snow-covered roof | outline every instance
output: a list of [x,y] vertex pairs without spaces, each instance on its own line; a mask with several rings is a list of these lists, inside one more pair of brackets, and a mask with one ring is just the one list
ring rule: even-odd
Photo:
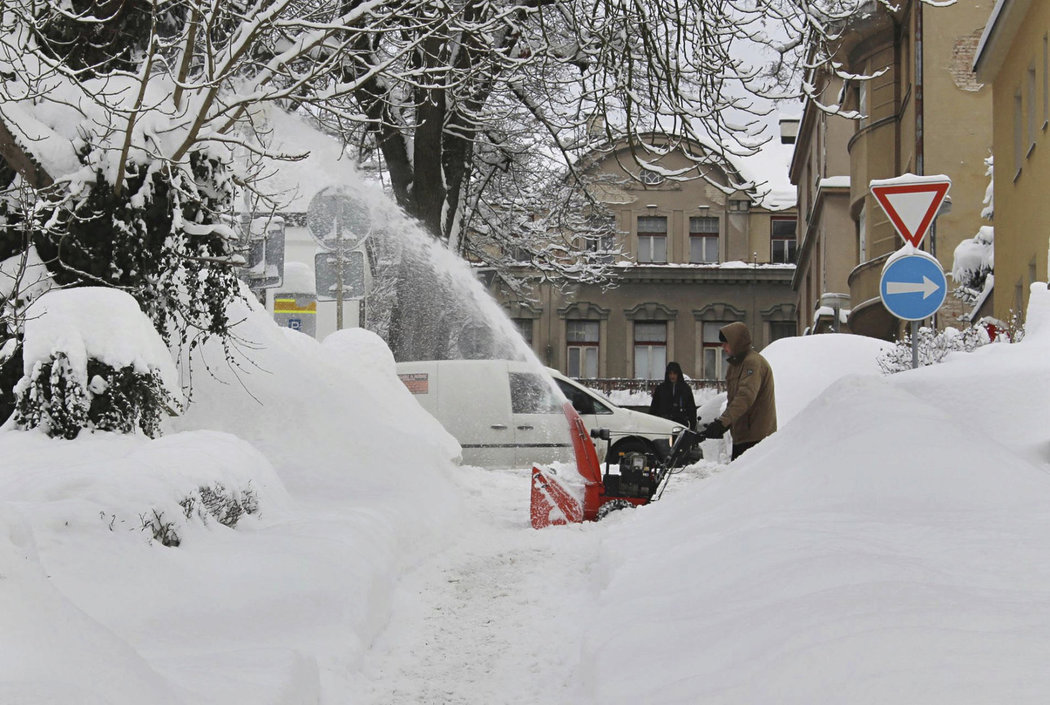
[[282,286],[280,287],[279,291],[309,294],[316,293],[315,271],[313,267],[301,262],[287,261],[284,266],[284,273]]
[[836,176],[830,176],[820,179],[818,183],[818,189],[841,188],[849,188],[851,185],[851,177],[847,175],[840,175]]
[[675,269],[728,269],[787,269],[794,270],[797,265],[789,263],[755,263],[737,260],[715,263],[638,263],[627,260],[622,260],[614,264],[614,266],[635,270],[640,269],[650,269],[662,271],[669,271]]
[[1010,27],[1004,28],[1000,26],[1000,21],[1008,5],[1013,5],[1008,9],[1017,10],[1015,17],[1020,17],[1030,4],[1030,0],[1021,0],[1017,3],[1013,0],[997,0],[982,33],[978,46],[975,52],[972,68],[978,76],[978,80],[987,80],[989,71],[994,72],[1001,62],[1001,58],[993,62],[995,66],[988,64],[988,60],[992,57],[993,50],[991,46],[995,40],[995,36],[1003,30],[1011,34],[1015,31],[1020,20],[1015,20]]
[[796,187],[790,183],[789,171],[794,145],[782,143],[778,135],[772,133],[772,138],[753,155],[744,157],[738,156],[729,156],[730,160],[744,178],[756,185],[757,199],[759,205],[771,210],[784,210],[796,207],[797,192]]

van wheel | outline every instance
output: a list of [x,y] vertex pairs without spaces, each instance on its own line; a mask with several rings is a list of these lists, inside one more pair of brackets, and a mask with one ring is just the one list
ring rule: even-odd
[[596,514],[596,520],[601,520],[613,512],[633,507],[635,505],[624,499],[613,499],[601,505]]
[[634,452],[652,454],[653,450],[649,443],[636,438],[629,438],[618,441],[609,451],[610,462],[619,462],[619,455]]

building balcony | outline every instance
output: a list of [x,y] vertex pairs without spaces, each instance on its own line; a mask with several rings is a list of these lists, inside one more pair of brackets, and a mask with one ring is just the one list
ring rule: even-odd
[[848,326],[853,333],[887,340],[895,337],[899,327],[899,320],[887,311],[881,300],[879,289],[883,268],[890,254],[886,254],[867,261],[857,266],[849,275],[850,298],[854,303],[848,318]]

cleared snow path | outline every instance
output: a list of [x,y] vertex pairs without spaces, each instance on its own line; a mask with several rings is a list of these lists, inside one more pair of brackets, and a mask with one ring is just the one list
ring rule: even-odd
[[523,470],[495,471],[463,467],[467,515],[457,532],[449,536],[447,547],[406,575],[393,599],[393,618],[364,661],[363,674],[368,680],[356,701],[384,705],[400,703],[437,703],[455,705],[503,703],[560,704],[581,701],[575,678],[580,660],[581,624],[600,535],[596,524],[532,531],[528,518],[529,473]]
[[[593,613],[592,601],[600,589],[601,571],[596,571],[605,526],[623,519],[536,531],[528,525],[529,474],[526,470],[495,471],[466,467],[462,469],[468,515],[448,540],[446,547],[405,575],[392,601],[393,618],[363,660],[361,688],[349,702],[377,705],[423,704],[430,705],[564,705],[591,702],[580,683],[581,642]],[[698,469],[673,478],[672,488],[708,474]]]

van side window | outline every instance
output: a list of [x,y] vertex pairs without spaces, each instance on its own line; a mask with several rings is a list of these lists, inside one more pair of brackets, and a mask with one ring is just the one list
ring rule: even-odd
[[538,414],[547,413],[560,413],[561,409],[551,386],[538,374],[510,372],[509,377],[512,408],[512,413]]
[[558,386],[567,399],[572,402],[574,409],[580,414],[588,414],[592,415],[603,414],[612,414],[611,410],[601,402],[592,396],[564,381],[560,379],[555,379]]

